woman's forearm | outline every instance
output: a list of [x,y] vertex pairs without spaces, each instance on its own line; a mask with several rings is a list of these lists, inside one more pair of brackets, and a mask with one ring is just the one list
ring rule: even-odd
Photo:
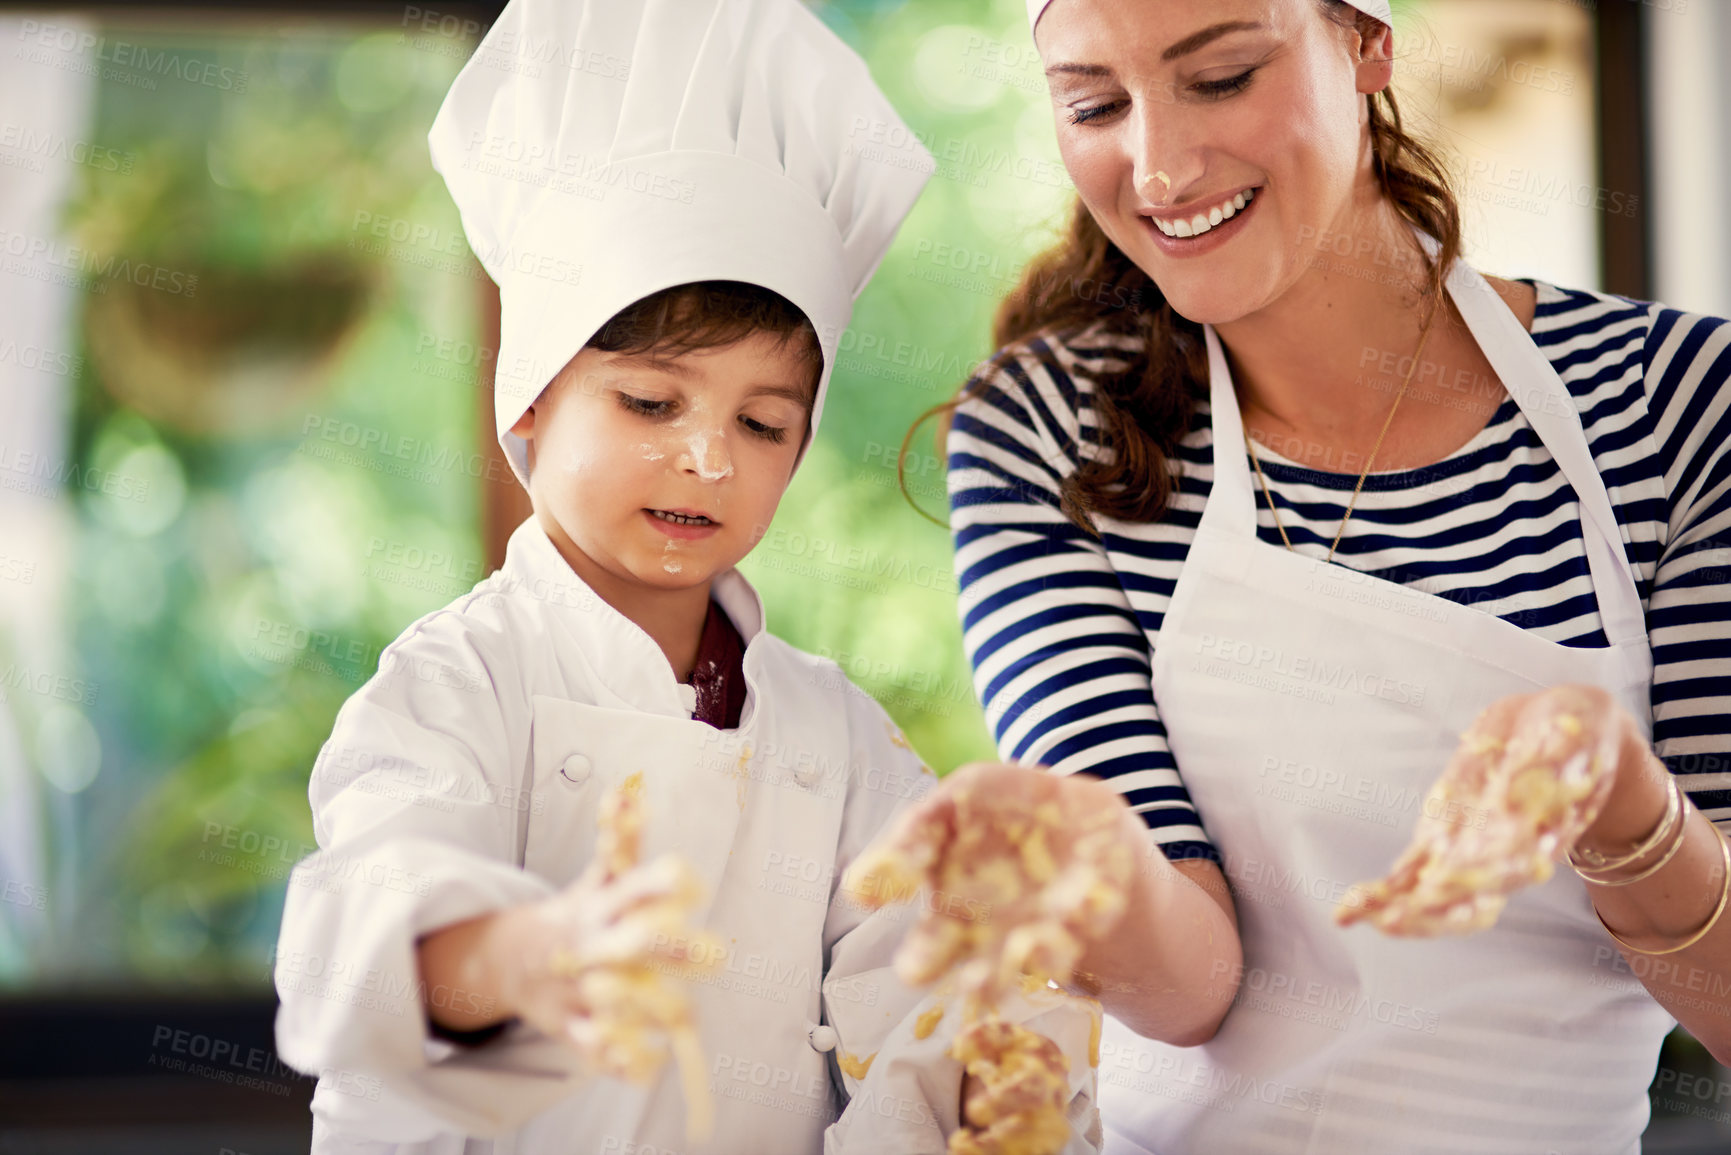
[[1130,892],[1128,909],[1112,934],[1093,946],[1081,961],[1077,986],[1100,1001],[1104,1009],[1142,1036],[1180,1046],[1198,1045],[1212,1038],[1236,996],[1242,969],[1242,953],[1233,904],[1223,875],[1212,862],[1196,860],[1174,865],[1149,842],[1146,831],[1132,814],[1136,841],[1146,850]]
[[[1724,913],[1706,935],[1680,952],[1649,954],[1689,940],[1717,912],[1725,884],[1725,835],[1685,798],[1683,803],[1684,837],[1672,860],[1645,879],[1622,886],[1588,885],[1589,895],[1606,926],[1640,951],[1619,945],[1617,954],[1594,958],[1594,964],[1628,972],[1721,1062],[1731,1063],[1731,910]],[[1642,741],[1637,749],[1627,750],[1605,815],[1584,835],[1582,843],[1608,856],[1627,852],[1664,821],[1671,773]]]

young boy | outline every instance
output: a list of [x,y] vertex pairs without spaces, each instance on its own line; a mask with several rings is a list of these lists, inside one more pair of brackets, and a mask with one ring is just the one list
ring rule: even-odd
[[[455,83],[429,138],[473,247],[502,289],[496,411],[500,440],[536,511],[512,536],[503,568],[453,604],[416,622],[382,655],[379,673],[344,706],[309,787],[320,850],[292,878],[276,963],[279,1051],[290,1065],[322,1075],[314,1101],[314,1152],[577,1153],[941,1152],[958,1119],[961,1075],[924,1005],[889,969],[908,912],[868,912],[836,895],[841,871],[932,779],[883,712],[833,667],[768,635],[756,594],[733,567],[762,536],[814,429],[852,299],[867,281],[931,167],[916,145],[897,164],[861,158],[853,138],[912,140],[857,58],[794,0],[513,0]],[[631,910],[673,901],[694,933],[654,947],[709,963],[687,987],[716,1118],[708,1141],[687,1140],[687,1093],[671,1065],[643,1085],[591,1074],[578,1051],[597,1048],[598,1012],[570,984],[570,960],[610,948],[632,958]],[[645,867],[598,886],[592,870],[601,802],[625,782],[639,783]],[[1084,1027],[1071,1041],[1074,1116],[1092,1106]],[[689,866],[705,892],[693,904],[656,865],[671,853]]]

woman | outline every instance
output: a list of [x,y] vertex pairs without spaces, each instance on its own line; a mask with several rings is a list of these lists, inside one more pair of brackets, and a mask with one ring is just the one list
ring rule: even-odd
[[[1033,265],[1000,314],[994,368],[969,384],[949,435],[952,504],[967,649],[1003,755],[1102,778],[1142,819],[1175,868],[1149,872],[1117,933],[1084,961],[1113,1016],[1100,1061],[1108,1152],[1629,1152],[1638,1150],[1658,1047],[1674,1016],[1723,1060],[1731,1058],[1731,919],[1721,919],[1731,850],[1712,820],[1731,821],[1731,599],[1713,555],[1731,530],[1730,328],[1719,321],[1530,281],[1487,280],[1460,262],[1459,215],[1436,160],[1402,131],[1394,105],[1388,4],[1372,0],[1029,0],[1065,163],[1080,196],[1068,238]],[[1481,710],[1506,730],[1533,691],[1566,683],[1593,687],[1617,746],[1608,802],[1569,848],[1571,868],[1514,896],[1494,929],[1467,936],[1396,939],[1331,918],[1352,883],[1384,874],[1410,836],[1424,796]],[[1231,916],[1173,878],[1218,883],[1223,871],[1236,899],[1244,965],[1209,920]],[[995,797],[1102,787],[988,766]],[[1500,831],[1509,816],[1467,806],[1431,819]]]

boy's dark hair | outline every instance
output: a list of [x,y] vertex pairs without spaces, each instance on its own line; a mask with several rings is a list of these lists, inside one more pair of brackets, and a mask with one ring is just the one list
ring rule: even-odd
[[791,342],[810,371],[809,386],[813,399],[823,366],[823,355],[814,329],[802,310],[784,297],[768,288],[743,282],[719,280],[679,284],[642,298],[616,313],[586,344],[606,352],[671,358],[697,351],[721,348],[758,334],[775,337],[783,348]]

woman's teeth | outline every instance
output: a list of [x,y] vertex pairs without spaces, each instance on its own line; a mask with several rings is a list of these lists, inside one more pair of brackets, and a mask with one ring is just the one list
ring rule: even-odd
[[657,510],[651,510],[652,515],[662,520],[681,525],[709,525],[714,524],[710,519],[704,516],[689,516]]
[[1202,235],[1234,216],[1254,198],[1255,189],[1247,189],[1211,209],[1205,214],[1199,213],[1191,218],[1171,221],[1158,217],[1152,218],[1156,226],[1168,237],[1187,238]]

